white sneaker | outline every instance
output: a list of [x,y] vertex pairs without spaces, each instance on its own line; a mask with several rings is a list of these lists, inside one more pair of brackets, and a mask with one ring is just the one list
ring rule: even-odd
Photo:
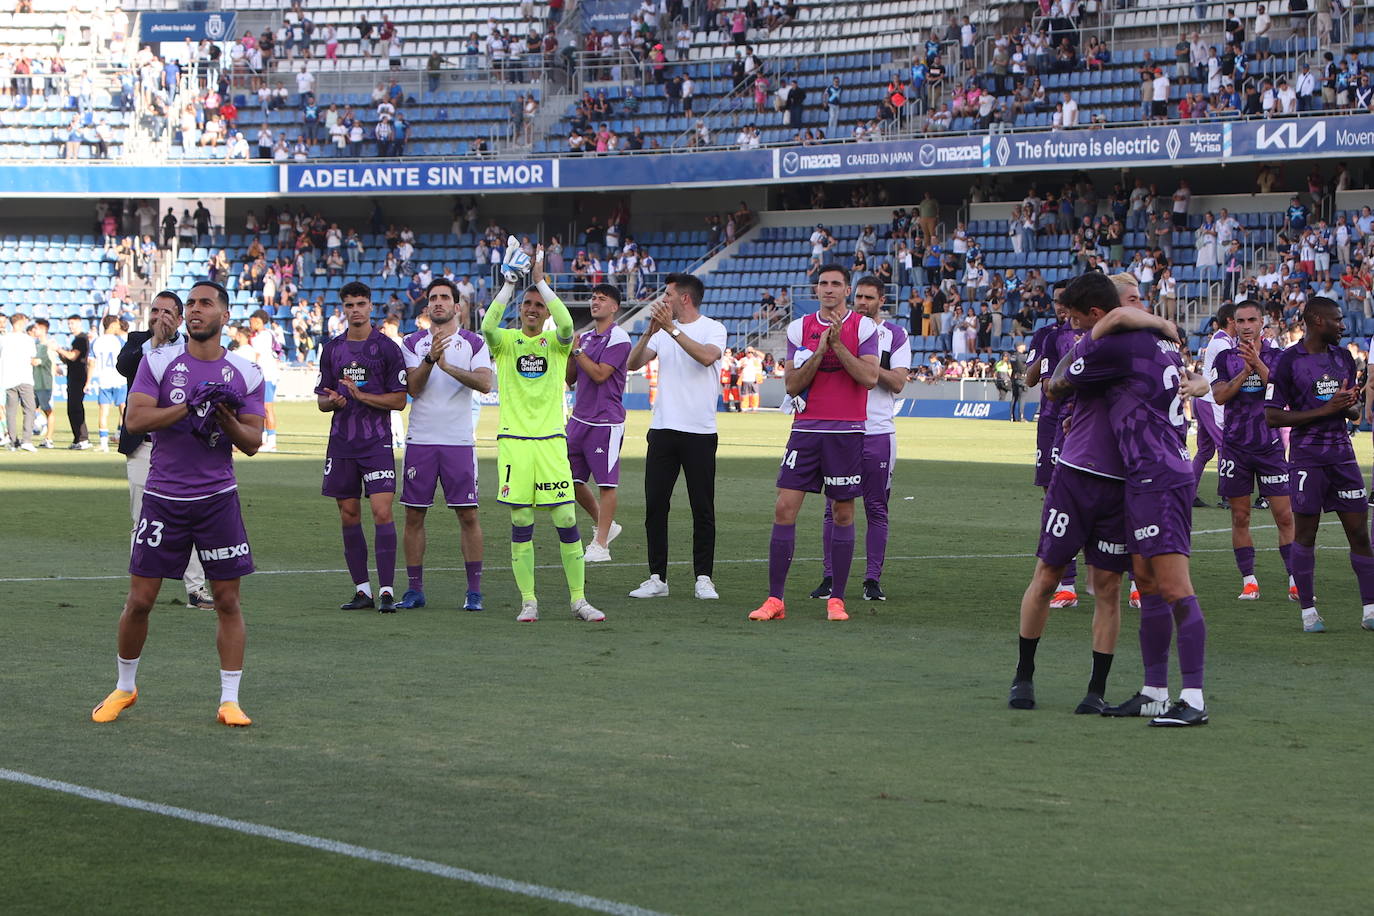
[[274,453],[278,451],[277,446],[274,444],[269,445],[265,444],[259,447],[259,453]]
[[697,577],[695,585],[695,595],[697,599],[718,600],[719,596],[711,578],[708,576],[703,575]]
[[622,532],[624,528],[618,523],[613,520],[608,529],[606,544],[609,548],[609,544],[615,540]]
[[522,602],[522,609],[520,613],[517,617],[517,622],[536,622],[539,618],[537,601],[533,599]]
[[607,547],[593,541],[588,544],[584,550],[584,561],[589,563],[606,562],[611,560],[611,555]]
[[30,442],[23,442],[17,447],[21,450],[29,452],[36,452],[37,448]]
[[572,612],[575,617],[584,621],[591,622],[600,622],[605,620],[605,614],[593,606],[584,598],[572,603]]
[[637,588],[628,593],[630,597],[643,598],[665,597],[669,595],[669,586],[657,574],[653,574]]

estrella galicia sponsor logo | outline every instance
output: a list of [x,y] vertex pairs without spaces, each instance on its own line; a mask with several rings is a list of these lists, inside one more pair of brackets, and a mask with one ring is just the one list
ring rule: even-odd
[[1257,372],[1252,372],[1243,382],[1240,391],[1248,393],[1256,393],[1264,390],[1264,384]]
[[245,542],[236,545],[200,550],[199,554],[202,561],[212,561],[232,559],[249,556],[249,545]]
[[1133,533],[1136,540],[1143,540],[1155,537],[1159,535],[1160,531],[1159,527],[1155,525],[1150,525],[1135,529]]
[[855,476],[831,477],[828,476],[824,478],[824,485],[837,487],[846,486],[857,486],[861,485],[862,479],[861,475],[853,475]]
[[385,469],[366,473],[362,478],[364,482],[374,482],[380,480],[394,480],[396,475],[394,469]]
[[1317,379],[1313,384],[1314,397],[1318,400],[1325,402],[1331,399],[1339,388],[1339,382],[1325,373],[1321,378]]
[[174,372],[171,377],[171,381],[174,386],[180,388],[184,387],[188,384],[189,378],[185,373]]
[[1126,555],[1128,551],[1125,544],[1110,542],[1100,539],[1097,543],[1097,549],[1102,553],[1114,555]]
[[537,354],[523,354],[517,360],[516,364],[517,372],[524,378],[540,378],[548,371],[548,360],[545,356]]
[[342,377],[349,380],[360,386],[365,385],[368,379],[368,374],[367,367],[360,365],[356,361],[344,367],[342,371]]

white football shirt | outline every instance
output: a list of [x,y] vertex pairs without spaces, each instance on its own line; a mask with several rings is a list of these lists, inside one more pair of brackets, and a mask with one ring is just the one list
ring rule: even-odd
[[[436,363],[432,367],[424,389],[412,401],[406,440],[408,444],[435,445],[474,445],[474,390],[456,380]],[[463,371],[492,368],[489,349],[481,336],[464,328],[449,337],[445,357],[449,364]],[[417,331],[404,338],[401,347],[408,370],[417,367],[431,351],[433,336],[429,331]]]

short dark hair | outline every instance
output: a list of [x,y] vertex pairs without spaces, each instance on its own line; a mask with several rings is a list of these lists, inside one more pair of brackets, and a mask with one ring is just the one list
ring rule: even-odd
[[256,318],[264,322],[266,324],[271,322],[271,316],[264,308],[260,308],[251,313],[250,318]]
[[1089,271],[1070,282],[1064,289],[1063,305],[1071,311],[1085,315],[1095,308],[1106,313],[1119,306],[1120,298],[1116,284],[1103,273],[1096,271]]
[[1339,314],[1341,313],[1341,309],[1338,303],[1327,297],[1317,296],[1308,300],[1304,309],[1304,316],[1310,314],[1314,308],[1320,311]]
[[851,277],[850,271],[838,263],[833,262],[823,265],[817,273],[817,278],[826,273],[835,272],[843,276],[845,284],[849,285]]
[[704,298],[705,287],[703,281],[694,275],[687,273],[669,273],[664,284],[678,287],[679,292],[686,292],[692,300],[694,306],[700,307]]
[[215,289],[217,293],[217,298],[222,307],[228,308],[230,304],[230,297],[225,287],[215,281],[207,280],[202,280],[193,283],[191,289],[204,286]]
[[608,283],[601,283],[593,286],[591,290],[592,295],[599,293],[610,298],[618,305],[621,303],[622,299],[620,291],[616,285]]
[[885,284],[872,275],[866,275],[855,283],[855,287],[866,286],[877,290],[879,297],[882,298],[885,296]]
[[460,296],[456,283],[442,276],[433,279],[426,287],[424,291],[424,298],[427,300],[431,291],[437,287],[444,287],[448,288],[455,302],[459,302]]
[[45,328],[49,328],[50,326],[49,321],[45,318],[40,318],[34,319],[33,324],[35,326],[41,326]]
[[167,298],[174,301],[178,315],[184,311],[184,303],[181,297],[173,291],[167,290],[162,290],[153,297],[154,301],[160,298]]
[[364,283],[356,280],[343,285],[339,292],[339,298],[341,302],[346,298],[355,297],[362,297],[372,301],[372,289]]
[[1234,304],[1232,314],[1237,311],[1243,308],[1252,308],[1256,310],[1263,316],[1264,310],[1261,304],[1256,300],[1247,298],[1239,301]]
[[120,320],[117,316],[111,315],[107,315],[102,319],[101,326],[102,330],[107,330],[112,326],[120,322]]
[[86,320],[80,315],[75,313],[67,315],[65,320],[69,321],[73,320],[82,321]]
[[28,317],[25,313],[19,312],[14,312],[10,317],[11,322],[17,320],[28,321]]
[[1219,307],[1215,317],[1217,322],[1218,328],[1222,328],[1229,322],[1233,320],[1236,307],[1233,303],[1228,302],[1223,304]]

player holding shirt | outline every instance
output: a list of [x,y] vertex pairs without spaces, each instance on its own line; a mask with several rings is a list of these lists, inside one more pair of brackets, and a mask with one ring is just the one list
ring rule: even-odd
[[265,309],[258,309],[249,318],[251,348],[255,361],[263,373],[265,385],[264,403],[266,412],[266,422],[262,452],[273,452],[277,450],[276,433],[275,394],[280,375],[280,361],[277,355],[275,340],[271,328],[271,318]]
[[[1262,315],[1259,305],[1250,299],[1235,304],[1234,321],[1237,333],[1237,347],[1220,353],[1213,365],[1211,385],[1216,403],[1225,407],[1225,422],[1219,461],[1219,491],[1231,507],[1233,551],[1243,582],[1239,600],[1257,600],[1261,591],[1255,575],[1255,550],[1250,530],[1251,494],[1257,484],[1260,496],[1266,499],[1278,530],[1279,550],[1287,570],[1289,566],[1294,529],[1290,495],[1291,480],[1286,455],[1278,430],[1267,425],[1264,409],[1265,393],[1270,377],[1270,370],[1282,351],[1264,346],[1260,338]],[[1290,574],[1290,595],[1295,601],[1297,596]]]
[[[536,250],[531,276],[534,285],[526,291],[519,309],[519,328],[502,329],[501,322],[516,285],[530,268],[530,260],[513,236],[509,238],[501,270],[505,282],[483,317],[482,332],[496,364],[501,400],[498,434],[498,501],[511,508],[511,551],[513,572],[523,603],[517,622],[538,621],[533,550],[534,509],[548,509],[558,531],[560,551],[574,616],[583,621],[603,621],[606,616],[587,601],[584,592],[585,563],[577,523],[563,411],[566,364],[573,342],[573,320],[567,308],[550,287],[543,272],[543,246]],[[552,333],[542,330],[551,314],[556,326]]]
[[[375,608],[382,613],[396,612],[393,589],[397,538],[391,509],[396,487],[390,413],[405,408],[407,387],[405,361],[399,346],[371,324],[372,292],[364,283],[353,281],[341,287],[340,298],[347,326],[344,333],[327,341],[321,351],[320,374],[315,391],[320,411],[333,412],[321,494],[337,500],[341,520],[345,560],[355,587],[354,598],[339,607],[346,610]],[[374,523],[376,561],[379,584],[379,599],[374,603],[369,580],[366,539],[362,529],[360,496],[367,495]]]
[[827,601],[827,620],[848,620],[844,598],[854,550],[854,499],[862,494],[865,424],[868,414],[868,395],[880,378],[877,327],[871,319],[848,308],[850,274],[842,267],[832,264],[822,268],[815,287],[820,309],[792,322],[788,329],[788,365],[785,378],[788,396],[796,398],[806,391],[804,403],[796,413],[777,481],[778,489],[769,558],[769,596],[748,618],[752,620],[780,620],[785,618],[785,583],[795,547],[795,522],[807,492],[824,492],[833,502],[833,526],[829,540],[833,569],[831,594]]
[[140,365],[129,400],[125,426],[131,433],[154,434],[150,468],[131,555],[129,592],[118,628],[117,687],[92,712],[93,722],[111,722],[138,700],[136,673],[148,630],[148,620],[164,578],[182,578],[192,549],[197,551],[212,587],[217,618],[216,640],[220,659],[221,697],[217,720],[229,726],[248,726],[252,722],[237,703],[244,659],[245,629],[240,607],[240,578],[255,571],[236,491],[232,448],[251,456],[260,448],[263,423],[262,378],[257,366],[220,346],[220,332],[229,319],[229,296],[221,285],[205,282],[194,286],[185,304],[186,329],[190,339],[184,350],[153,349]]
[[408,587],[397,607],[406,609],[425,607],[423,564],[426,547],[425,521],[438,483],[442,481],[446,505],[456,510],[467,581],[463,610],[483,610],[481,587],[483,544],[478,512],[478,465],[475,449],[475,412],[472,407],[473,392],[485,393],[492,390],[494,379],[489,352],[481,336],[465,329],[468,313],[453,282],[442,277],[432,280],[425,292],[431,327],[411,334],[402,341],[408,391],[412,399],[405,451],[401,503],[406,507],[404,541]]
[[[1194,402],[1194,412],[1198,421],[1197,432],[1197,451],[1193,460],[1194,474],[1199,488],[1206,465],[1223,443],[1224,408],[1216,402],[1213,392],[1209,389],[1205,397]],[[1218,356],[1223,352],[1234,348],[1236,344],[1236,328],[1234,320],[1235,306],[1225,302],[1218,311],[1215,319],[1219,330],[1212,335],[1203,352],[1203,375],[1210,380]],[[1193,502],[1194,507],[1208,507],[1198,493]],[[1220,497],[1220,481],[1218,492]]]
[[[622,399],[627,373],[627,361],[632,345],[628,334],[614,322],[620,303],[620,290],[613,284],[597,284],[592,290],[589,309],[596,326],[582,334],[574,346],[566,371],[566,382],[576,393],[576,401],[566,429],[570,465],[577,502],[590,514],[595,532],[584,553],[584,562],[605,562],[610,560],[609,545],[623,529],[614,519],[617,506],[620,454],[624,436],[625,410]],[[588,483],[594,479],[600,491],[599,502]]]
[[[895,423],[896,397],[905,387],[911,360],[911,348],[906,330],[890,320],[879,320],[885,299],[882,283],[873,277],[864,277],[854,287],[854,311],[872,320],[877,326],[879,366],[878,382],[868,393],[862,471],[862,496],[866,520],[866,571],[863,587],[863,600],[887,600],[880,585],[888,537],[888,506],[896,455]],[[832,583],[831,542],[833,527],[833,501],[827,499],[823,532],[824,579],[811,596],[815,598],[829,597]]]
[[[1063,379],[1081,391],[1105,388],[1112,432],[1123,463],[1125,531],[1141,596],[1140,645],[1145,675],[1143,688],[1123,705],[1102,709],[1103,715],[1119,717],[1155,714],[1151,726],[1195,726],[1209,721],[1203,697],[1206,626],[1190,577],[1191,504],[1195,486],[1182,407],[1183,395],[1201,396],[1206,382],[1184,370],[1173,323],[1142,311],[1137,294],[1130,300],[1135,307],[1111,309],[1113,302],[1124,302],[1135,289],[1124,290],[1111,281],[1091,273],[1075,283],[1071,294],[1081,302],[1099,303],[1109,313],[1094,324],[1090,336],[1077,346]],[[1176,628],[1183,687],[1178,701],[1168,706],[1169,650]]]
[[109,419],[111,406],[115,408],[122,424],[123,410],[127,392],[124,379],[118,374],[117,363],[123,344],[120,318],[107,315],[102,321],[102,333],[91,345],[89,361],[90,367],[90,387],[96,389],[98,409],[99,451],[109,452]]
[[1367,525],[1367,492],[1345,422],[1359,417],[1359,394],[1355,387],[1357,373],[1353,358],[1339,343],[1345,332],[1344,319],[1338,304],[1323,296],[1309,299],[1304,310],[1305,338],[1283,351],[1271,369],[1264,414],[1270,427],[1291,427],[1289,470],[1295,530],[1290,556],[1292,574],[1298,590],[1304,633],[1325,632],[1324,620],[1318,615],[1314,598],[1315,540],[1322,512],[1335,511],[1345,531],[1363,608],[1362,627],[1374,630],[1374,558]]

